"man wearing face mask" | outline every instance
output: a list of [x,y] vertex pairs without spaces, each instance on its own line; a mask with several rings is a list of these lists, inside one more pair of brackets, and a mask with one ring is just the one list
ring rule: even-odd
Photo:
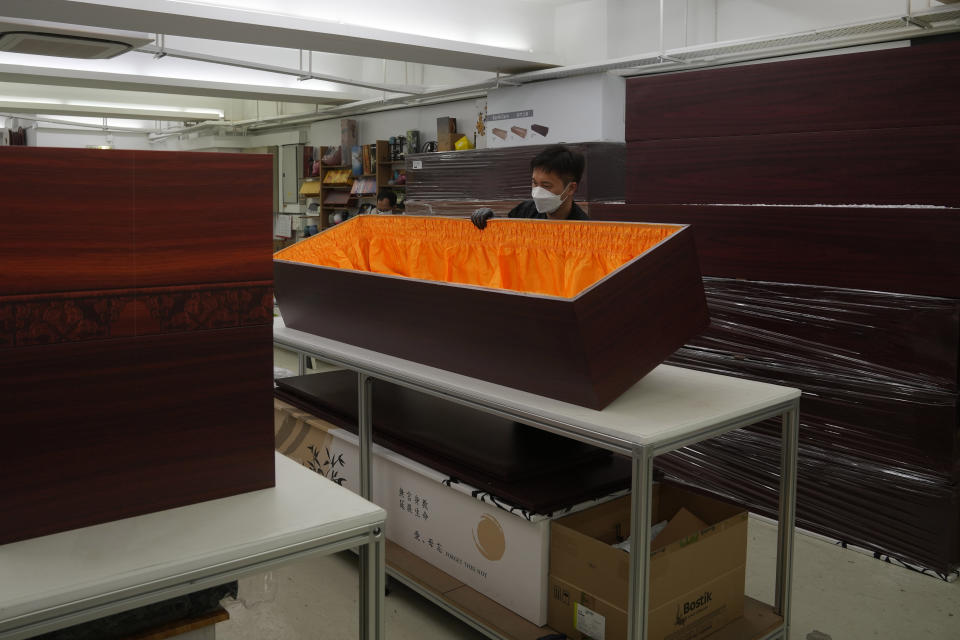
[[384,189],[380,191],[377,197],[376,208],[373,212],[380,214],[394,214],[393,210],[397,203],[397,198],[396,193],[391,190]]
[[[562,145],[553,145],[540,152],[531,160],[532,182],[531,200],[524,201],[512,209],[507,216],[511,218],[532,218],[562,220],[589,220],[588,216],[573,200],[573,196],[582,177],[585,163],[583,155]],[[471,216],[472,222],[480,229],[485,229],[488,220],[494,216],[494,212],[487,207],[476,210]]]

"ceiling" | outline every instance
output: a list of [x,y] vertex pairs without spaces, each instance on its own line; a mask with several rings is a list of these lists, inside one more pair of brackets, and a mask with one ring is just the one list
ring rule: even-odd
[[[642,51],[655,56],[658,49],[723,41],[723,31],[750,34],[750,29],[815,30],[831,24],[832,0],[810,0],[802,5],[784,0],[680,0],[664,3],[659,0],[487,0],[480,6],[473,0],[403,0],[366,0],[350,3],[297,0],[2,0],[0,21],[44,21],[49,26],[136,31],[143,39],[136,49],[111,59],[89,60],[0,52],[0,112],[201,120],[208,118],[242,119],[265,102],[275,104],[274,114],[320,110],[361,102],[397,100],[520,73],[546,78],[572,64],[592,65]],[[844,4],[843,20],[902,12],[902,0],[851,0]],[[657,29],[661,6],[665,11],[666,32]],[[192,109],[189,118],[176,109]]]
[[[0,6],[0,22],[37,21],[48,27],[70,27],[81,30],[108,29],[138,32],[150,43],[111,59],[89,60],[0,52],[0,111],[30,111],[34,106],[51,103],[2,100],[10,88],[2,83],[58,87],[69,96],[77,89],[95,89],[104,93],[103,101],[134,106],[130,91],[177,96],[186,104],[192,95],[223,100],[221,111],[230,111],[229,101],[247,100],[302,104],[323,108],[372,98],[397,96],[487,79],[498,74],[549,68],[558,65],[551,34],[539,33],[536,23],[570,0],[490,0],[480,13],[466,0],[448,0],[444,11],[437,11],[433,1],[411,0],[400,3],[379,0],[341,4],[285,0],[213,0],[201,3],[178,0],[5,0]],[[74,105],[61,104],[44,112],[62,114],[83,113]],[[129,117],[156,117],[157,110],[129,108]],[[499,16],[508,13],[514,18],[505,26]],[[496,15],[482,16],[491,8]],[[121,114],[121,109],[104,115]]]

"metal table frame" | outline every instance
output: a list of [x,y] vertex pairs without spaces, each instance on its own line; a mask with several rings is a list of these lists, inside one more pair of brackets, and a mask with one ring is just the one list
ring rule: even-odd
[[[413,376],[407,377],[396,364],[401,360],[388,356],[381,356],[389,365],[379,366],[376,353],[286,328],[276,317],[274,333],[274,347],[297,353],[299,375],[306,374],[306,357],[312,357],[356,372],[358,376],[361,496],[371,499],[372,399],[372,384],[375,378],[412,389],[629,456],[632,460],[631,527],[634,537],[633,548],[643,552],[630,554],[629,577],[630,581],[628,639],[647,640],[646,615],[648,611],[651,512],[653,477],[653,459],[657,456],[767,419],[780,417],[782,421],[779,517],[774,612],[783,618],[783,624],[763,636],[762,640],[788,637],[794,537],[800,391],[784,388],[792,398],[760,410],[722,419],[704,429],[644,445],[637,444],[611,434],[580,428],[551,416],[542,415],[505,403],[500,399],[480,392],[467,397]],[[504,638],[481,622],[441,601],[431,593],[388,569],[388,573],[398,578],[432,601],[491,638]],[[351,352],[362,353],[364,358],[351,357]],[[425,366],[410,362],[411,369]],[[477,380],[479,386],[490,385]]]
[[[153,566],[138,566],[139,549],[136,544],[121,545],[115,554],[124,556],[124,571],[101,584],[89,584],[81,578],[73,589],[48,601],[31,603],[28,611],[22,604],[15,605],[13,615],[5,615],[5,603],[0,600],[0,640],[19,640],[79,624],[226,583],[283,564],[316,555],[324,555],[358,547],[362,569],[359,578],[359,637],[363,640],[382,640],[384,636],[385,547],[384,528],[386,513],[370,504],[370,509],[357,521],[356,517],[347,518],[343,529],[328,526],[338,523],[317,518],[312,522],[297,525],[298,529],[276,538],[243,545],[242,549],[203,556],[190,562],[189,568],[175,567],[158,573]],[[2,545],[0,551],[33,558],[39,545],[59,563],[87,546],[84,542],[104,535],[104,526],[111,528],[110,539],[133,540],[150,528],[148,517],[170,517],[185,530],[206,518],[212,503],[207,502],[113,522],[45,537]],[[313,476],[297,485],[304,502],[316,499],[317,490],[349,492],[276,453],[277,465],[292,465],[296,472]],[[262,519],[270,507],[248,498],[254,494],[273,491],[265,490],[213,501],[231,500],[252,517]],[[58,588],[56,570],[43,567],[50,575],[50,590]],[[183,553],[188,559],[195,550],[184,547]],[[4,577],[17,579],[9,573],[0,576],[0,586]],[[124,576],[124,572],[136,574],[132,579]],[[0,570],[5,567],[0,553]]]

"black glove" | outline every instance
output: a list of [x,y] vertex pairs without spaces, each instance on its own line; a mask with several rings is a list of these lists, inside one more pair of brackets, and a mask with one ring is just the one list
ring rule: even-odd
[[485,228],[489,219],[494,217],[494,213],[492,209],[486,207],[475,210],[471,216],[471,220],[476,227],[481,230]]

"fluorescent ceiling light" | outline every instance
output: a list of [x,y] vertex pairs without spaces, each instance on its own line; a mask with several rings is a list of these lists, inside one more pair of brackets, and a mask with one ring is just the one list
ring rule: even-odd
[[64,104],[63,100],[48,98],[42,98],[38,97],[36,98],[13,96],[0,96],[0,101],[8,103],[19,103],[42,104]]
[[221,118],[224,118],[224,111],[219,109],[186,107],[155,105],[119,103],[92,101],[76,100],[63,100],[61,104],[76,106],[81,106],[99,108],[136,110],[157,111],[175,113],[193,114],[202,115],[215,115]]
[[187,115],[213,115],[220,118],[224,118],[224,111],[220,109],[192,107],[105,102],[80,100],[59,99],[38,97],[0,96],[0,102],[9,103],[44,104],[98,108],[114,110],[144,111],[173,113]]

